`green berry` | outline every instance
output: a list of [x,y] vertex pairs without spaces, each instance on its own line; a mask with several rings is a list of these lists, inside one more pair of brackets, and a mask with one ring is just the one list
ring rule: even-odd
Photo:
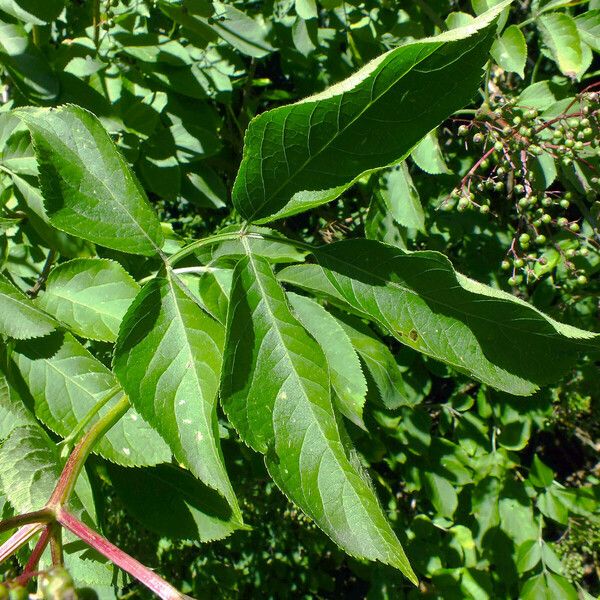
[[502,270],[509,270],[511,266],[510,262],[508,260],[504,260],[501,262],[501,266]]
[[479,144],[483,142],[484,138],[483,134],[479,132],[477,133],[475,133],[473,137],[473,142]]
[[546,243],[547,239],[545,235],[541,234],[536,237],[536,240],[535,240],[538,245],[542,245]]
[[589,254],[589,249],[585,247],[584,247],[579,250],[579,255],[583,257],[587,257]]
[[524,265],[524,260],[521,258],[516,258],[514,262],[515,267],[520,268],[522,268]]
[[588,280],[586,276],[584,275],[579,275],[577,278],[577,283],[580,285],[586,285],[588,282]]
[[458,203],[457,208],[458,211],[462,212],[466,210],[469,206],[470,202],[465,198],[461,198]]
[[580,227],[578,223],[572,223],[569,227],[570,231],[575,232],[575,233],[580,231]]
[[464,137],[465,136],[468,134],[469,130],[468,126],[464,125],[460,125],[458,129],[458,133],[459,135]]
[[9,600],[28,600],[29,595],[27,589],[23,586],[18,585],[10,588],[9,593]]
[[39,577],[39,586],[44,600],[64,600],[68,598],[75,598],[74,582],[68,571],[63,567],[56,566],[51,569]]
[[494,145],[494,149],[498,152],[501,152],[503,149],[503,144],[501,141],[497,141]]
[[504,182],[500,181],[496,181],[494,185],[494,190],[497,191],[502,191],[504,188]]
[[485,214],[489,213],[490,209],[489,205],[485,204],[484,204],[480,206],[479,211],[481,214]]
[[524,233],[519,236],[519,242],[522,246],[522,244],[527,244],[530,240],[531,239],[529,234],[525,233]]
[[531,109],[526,111],[524,116],[528,119],[533,119],[537,118],[538,114],[538,111],[535,109]]
[[569,258],[572,258],[576,256],[577,252],[574,248],[570,248],[565,251],[565,255]]
[[557,219],[557,225],[560,227],[564,227],[568,225],[568,219],[564,217],[561,217]]
[[552,218],[550,214],[545,213],[545,214],[542,215],[541,218],[542,223],[547,224],[549,224],[552,220]]
[[520,125],[521,121],[521,117],[517,115],[513,119],[513,124],[516,126]]
[[541,202],[543,207],[548,207],[552,205],[552,199],[549,197],[545,196],[542,200]]
[[518,202],[518,206],[522,208],[526,208],[529,204],[529,202],[527,198],[521,198]]
[[574,147],[575,143],[573,139],[567,139],[566,141],[565,139],[564,145],[566,148],[570,148]]
[[560,200],[560,203],[559,203],[562,208],[565,209],[569,208],[570,204],[569,200],[565,198],[564,198]]
[[524,193],[525,189],[523,185],[521,184],[516,184],[513,189],[516,194],[520,194]]

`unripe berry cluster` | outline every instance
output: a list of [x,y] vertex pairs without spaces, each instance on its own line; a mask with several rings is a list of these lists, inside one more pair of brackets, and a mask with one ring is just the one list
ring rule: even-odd
[[[514,225],[514,238],[500,267],[509,274],[507,281],[512,287],[536,278],[547,271],[549,249],[558,254],[577,285],[587,284],[586,273],[573,263],[573,258],[600,251],[600,237],[594,223],[584,226],[584,220],[589,214],[588,205],[595,199],[599,181],[595,166],[600,164],[600,93],[587,91],[580,94],[558,115],[546,116],[535,109],[519,105],[515,99],[499,98],[491,104],[484,104],[472,120],[463,122],[458,128],[458,135],[468,147],[481,146],[482,154],[443,204],[443,209],[476,210],[483,214],[508,214]],[[587,192],[569,183],[584,171],[587,175]],[[559,172],[569,189],[565,189],[556,179]]]

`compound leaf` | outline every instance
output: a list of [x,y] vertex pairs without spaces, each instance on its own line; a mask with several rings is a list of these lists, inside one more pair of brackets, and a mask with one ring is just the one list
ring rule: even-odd
[[234,271],[228,318],[221,386],[221,398],[226,413],[244,441],[256,450],[266,454],[266,466],[274,480],[287,496],[297,504],[338,544],[351,555],[392,565],[416,583],[416,578],[396,537],[387,521],[368,480],[350,457],[342,440],[343,431],[332,407],[329,377],[323,352],[292,314],[283,290],[277,281],[269,264],[264,258],[250,255],[240,261]]
[[302,212],[334,199],[364,174],[396,163],[406,157],[423,136],[471,99],[478,87],[491,42],[495,19],[508,2],[503,2],[466,26],[452,30],[435,37],[409,43],[392,50],[373,60],[352,76],[321,93],[291,105],[280,107],[260,115],[251,122],[246,133],[242,162],[232,192],[233,203],[245,220],[263,222]]
[[317,249],[312,253],[319,264],[290,266],[279,273],[282,280],[319,294],[323,294],[359,315],[374,321],[406,345],[444,362],[469,375],[503,391],[518,395],[530,395],[541,385],[559,378],[573,363],[581,351],[597,351],[600,346],[600,336],[554,321],[533,307],[509,294],[483,285],[456,273],[446,257],[434,251],[408,252],[373,240],[345,240]]
[[38,304],[77,334],[90,339],[114,342],[117,336],[120,323],[130,304],[139,290],[139,286],[119,263],[104,259],[77,259],[61,264],[51,271],[46,284],[46,290],[38,299]]
[[[71,334],[57,332],[44,338],[42,343],[38,340],[18,343],[12,356],[33,398],[35,415],[53,431],[66,438],[98,402],[106,402],[93,419],[91,424],[108,411],[124,395],[113,373],[87,351]],[[171,454],[161,437],[131,408],[105,435],[97,446],[98,453],[109,460],[125,466],[152,465],[170,460]]]
[[203,311],[177,277],[170,273],[165,277],[157,277],[144,286],[132,304],[123,321],[115,349],[114,364],[115,372],[136,409],[159,431],[171,448],[176,458],[206,485],[218,491],[228,502],[240,525],[241,516],[235,495],[228,478],[220,448],[216,410],[216,400],[222,356],[223,327]]
[[22,108],[14,111],[30,129],[39,166],[39,175],[47,212],[51,222],[57,228],[100,245],[125,252],[150,256],[158,253],[163,241],[163,236],[159,221],[149,204],[144,191],[101,123],[93,114],[79,107],[68,105],[54,109],[36,108]]
[[0,334],[17,339],[25,339],[44,336],[53,331],[59,325],[52,317],[41,310],[22,292],[11,283],[7,278],[0,274]]

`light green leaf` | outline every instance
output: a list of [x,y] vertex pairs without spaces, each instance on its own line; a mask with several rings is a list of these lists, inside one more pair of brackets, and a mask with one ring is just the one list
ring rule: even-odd
[[357,355],[347,335],[337,320],[320,305],[312,299],[292,293],[287,293],[288,298],[297,318],[304,327],[317,342],[325,355],[330,371],[331,385],[335,393],[333,399],[341,413],[357,425],[365,429],[362,414],[367,391],[367,384]]
[[53,331],[59,325],[53,318],[41,310],[22,292],[11,283],[4,275],[0,274],[0,334],[17,339],[25,339],[44,336]]
[[523,78],[527,55],[527,45],[523,34],[520,28],[515,25],[510,25],[494,42],[491,49],[491,54],[499,66],[505,70],[515,72]]
[[[110,409],[123,395],[114,375],[85,349],[71,334],[58,333],[45,337],[41,345],[38,340],[18,343],[12,356],[32,396],[36,416],[53,431],[64,438],[71,434],[92,408],[102,401],[106,402],[95,417],[91,420],[92,424]],[[152,465],[170,460],[171,454],[161,437],[131,408],[105,435],[96,447],[99,454],[112,461],[125,466]]]
[[230,520],[232,515],[228,505],[217,492],[203,484],[188,471],[169,464],[163,464],[155,467],[136,469],[126,469],[110,465],[108,471],[116,491],[123,501],[128,512],[151,531],[169,538],[206,542],[224,538],[235,530],[237,523]]
[[58,17],[63,10],[64,4],[64,0],[0,0],[0,9],[6,13],[25,23],[30,23],[36,25],[43,25],[50,22]]
[[302,18],[306,20],[316,18],[318,15],[318,11],[316,3],[316,0],[295,0],[295,7],[297,15]]
[[263,258],[250,255],[239,262],[234,273],[228,317],[221,390],[223,407],[244,441],[256,450],[266,454],[267,468],[278,486],[338,544],[351,555],[365,559],[380,561],[398,568],[412,581],[417,582],[400,545],[382,511],[368,479],[361,472],[356,460],[349,457],[331,401],[330,383],[323,351],[292,315],[283,290],[278,283],[268,262]]
[[139,290],[139,286],[120,264],[110,260],[100,259],[76,259],[57,266],[49,275],[46,285],[46,290],[38,299],[37,303],[46,311],[68,326],[73,332],[86,338],[114,342],[117,336],[120,323],[130,304]]
[[439,253],[428,251],[410,253],[375,241],[358,239],[339,242],[314,250],[313,254],[318,264],[289,266],[279,274],[282,280],[326,296],[363,317],[373,320],[403,343],[499,389],[518,395],[530,395],[539,386],[560,377],[574,362],[581,351],[598,351],[600,336],[558,323],[514,296],[482,285],[455,272],[447,258]]
[[424,232],[425,224],[425,217],[417,189],[414,185],[405,161],[392,169],[382,177],[382,184],[380,188],[380,192],[385,204],[397,223],[408,228],[414,228]]
[[458,11],[450,13],[446,18],[445,22],[448,29],[454,29],[470,24],[475,18],[470,14]]
[[221,325],[204,313],[177,277],[170,273],[165,277],[157,277],[145,285],[132,304],[123,321],[115,349],[114,362],[115,372],[136,409],[166,440],[178,461],[188,467],[192,473],[206,485],[218,491],[228,502],[239,525],[242,521],[236,498],[227,475],[219,443],[218,425],[216,411],[216,398],[222,357],[223,329]]
[[563,13],[553,12],[539,17],[537,21],[540,32],[544,43],[549,49],[561,72],[566,75],[571,77],[575,77],[581,69],[583,62],[583,55],[581,45],[581,40],[574,19],[568,15]]
[[538,565],[542,556],[542,552],[540,540],[536,539],[534,540],[527,540],[520,545],[517,552],[516,563],[517,568],[520,573],[523,573],[532,569]]
[[399,366],[388,347],[368,327],[358,320],[345,315],[338,315],[340,324],[365,365],[367,373],[374,384],[382,404],[388,409],[394,410],[402,406],[411,404]]
[[415,147],[411,153],[411,157],[417,166],[422,170],[430,174],[446,174],[451,172],[446,163],[440,148],[437,135],[435,129],[426,135]]
[[595,51],[600,53],[600,9],[595,9],[593,10],[589,10],[576,17],[575,21],[581,40],[590,46]]
[[501,10],[508,3],[504,2],[465,27],[446,32],[436,37],[409,43],[378,57],[349,78],[318,94],[291,105],[265,112],[252,120],[246,132],[242,162],[232,192],[233,204],[245,220],[263,222],[305,211],[334,199],[363,175],[401,161],[424,136],[447,117],[470,100],[479,85],[491,42],[492,26]]
[[159,221],[150,206],[142,188],[108,134],[96,117],[82,108],[67,105],[56,109],[34,108],[22,108],[15,112],[29,127],[35,147],[46,210],[53,225],[66,232],[110,248],[135,254],[155,255],[162,245],[163,237]]

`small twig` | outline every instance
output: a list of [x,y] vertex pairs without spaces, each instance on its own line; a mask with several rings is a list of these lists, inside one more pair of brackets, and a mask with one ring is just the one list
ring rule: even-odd
[[37,574],[37,567],[40,559],[50,540],[52,524],[48,524],[43,531],[28,560],[24,568],[23,573],[15,580],[21,585],[25,585],[29,579]]
[[27,513],[8,518],[0,522],[0,533],[18,528],[18,527],[35,523],[48,523],[54,520],[54,513],[50,510],[46,508],[40,510]]
[[0,547],[0,564],[16,552],[40,531],[44,528],[44,524],[39,522],[26,525],[22,527],[3,544]]
[[47,257],[42,269],[41,273],[33,287],[28,290],[27,293],[31,298],[35,298],[44,285],[50,273],[50,271],[55,260],[56,260],[57,254],[56,250],[52,249],[48,252]]

